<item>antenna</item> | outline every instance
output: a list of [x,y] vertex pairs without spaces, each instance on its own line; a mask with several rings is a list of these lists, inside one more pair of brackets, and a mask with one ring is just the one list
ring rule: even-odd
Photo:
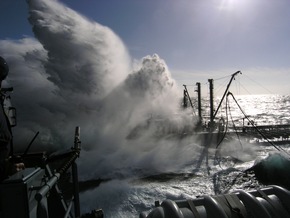
[[32,144],[38,135],[39,133],[39,131],[38,131],[33,138],[27,147],[25,151],[22,156],[26,156]]

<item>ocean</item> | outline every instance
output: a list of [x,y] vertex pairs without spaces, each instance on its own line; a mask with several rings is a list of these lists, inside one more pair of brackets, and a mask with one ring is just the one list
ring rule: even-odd
[[[98,187],[82,192],[80,196],[82,212],[88,212],[95,208],[102,208],[106,217],[138,217],[141,212],[147,212],[154,208],[154,201],[162,201],[166,199],[176,200],[192,198],[203,195],[225,194],[239,189],[250,190],[266,186],[258,180],[253,172],[246,172],[246,170],[268,158],[267,166],[270,173],[271,167],[275,168],[275,164],[281,164],[279,158],[283,157],[288,158],[290,153],[290,144],[280,145],[283,150],[279,151],[270,144],[254,143],[249,143],[240,140],[239,138],[220,145],[223,151],[218,163],[215,159],[215,149],[211,147],[208,152],[208,163],[205,157],[201,156],[203,152],[203,148],[196,143],[189,140],[195,140],[191,138],[182,143],[180,149],[186,150],[195,147],[196,155],[191,158],[185,157],[187,161],[175,168],[170,169],[160,166],[160,168],[154,172],[149,172],[144,169],[136,169],[132,166],[131,170],[132,174],[125,176],[120,172],[110,172],[115,177],[101,183]],[[246,95],[235,97],[240,106],[248,116],[257,126],[266,125],[271,125],[290,124],[290,95]],[[228,99],[229,109],[226,111],[230,119],[238,125],[243,116],[239,109],[232,100]],[[170,165],[174,160],[174,155],[166,161],[161,163]],[[168,150],[172,148],[172,145],[168,145]],[[226,113],[225,107],[221,113]],[[159,158],[163,158],[161,153]]]

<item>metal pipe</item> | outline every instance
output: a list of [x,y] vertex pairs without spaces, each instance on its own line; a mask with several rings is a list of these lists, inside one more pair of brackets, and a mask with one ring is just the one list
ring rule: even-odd
[[60,173],[55,173],[57,174],[54,174],[46,184],[36,193],[35,198],[38,202],[41,201],[44,196],[46,196],[46,195],[56,183],[60,177]]
[[77,164],[74,162],[72,165],[72,173],[73,183],[74,199],[74,203],[75,217],[80,217],[80,207],[79,192],[79,188],[78,175],[78,171]]
[[68,207],[67,208],[66,214],[65,214],[64,218],[70,217],[70,214],[73,202],[74,199],[72,199]]
[[214,112],[213,97],[213,88],[214,90],[213,85],[213,79],[208,79],[209,84],[210,96],[210,125],[212,125],[214,120]]
[[[80,208],[79,191],[78,173],[78,168],[76,162],[74,161],[72,165],[72,173],[74,198],[74,203],[75,217],[80,217]],[[80,131],[80,127],[76,127],[75,132],[75,134],[74,149],[79,152],[81,148]]]

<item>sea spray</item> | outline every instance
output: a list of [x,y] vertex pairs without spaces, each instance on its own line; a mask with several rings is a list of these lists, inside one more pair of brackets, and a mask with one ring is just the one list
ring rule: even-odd
[[46,71],[49,75],[48,79],[54,83],[59,88],[61,93],[65,92],[66,98],[70,98],[69,93],[74,95],[70,97],[76,98],[79,93],[83,99],[86,94],[95,98],[102,98],[127,77],[130,65],[130,59],[126,48],[119,37],[110,29],[95,22],[91,21],[55,0],[51,1],[39,0],[40,1],[28,0],[29,8],[29,20],[32,26],[35,36],[41,43],[48,52],[48,59],[45,65]]
[[[15,144],[16,149],[20,151],[25,149],[26,142],[28,143],[38,130],[40,133],[31,151],[52,151],[70,148],[73,143],[73,135],[75,126],[80,126],[83,150],[79,161],[80,165],[80,174],[83,179],[133,174],[138,171],[168,171],[180,168],[196,155],[195,139],[183,140],[176,138],[156,138],[156,133],[168,133],[171,128],[176,126],[180,133],[185,124],[190,128],[194,126],[195,118],[189,110],[180,110],[180,104],[175,83],[164,60],[157,55],[144,57],[136,68],[131,69],[131,62],[126,48],[118,36],[110,29],[87,19],[57,1],[28,0],[29,10],[29,20],[37,40],[29,38],[16,41],[4,40],[0,42],[2,54],[11,66],[11,73],[8,80],[10,86],[14,86],[13,101],[18,110],[18,127],[14,130]],[[138,137],[129,137],[138,128]]]
[[126,48],[120,39],[108,28],[87,19],[56,1],[29,0],[29,20],[32,25],[37,40],[29,38],[17,41],[1,40],[1,50],[11,66],[11,74],[8,81],[15,89],[13,99],[18,110],[19,125],[14,132],[16,148],[21,151],[38,130],[40,134],[31,150],[45,150],[52,151],[70,148],[73,143],[73,135],[75,126],[81,126],[82,152],[79,162],[80,168],[80,178],[84,180],[98,178],[123,178],[137,175],[152,174],[182,170],[184,166],[199,158],[202,149],[198,146],[199,142],[195,135],[189,136],[192,132],[197,119],[193,114],[191,109],[186,110],[180,109],[180,100],[176,85],[164,60],[157,55],[146,56],[132,70]]
[[18,126],[14,130],[15,148],[21,150],[31,139],[36,132],[40,132],[36,142],[38,146],[30,148],[36,150],[50,150],[69,148],[73,142],[74,127],[78,125],[82,127],[82,138],[84,147],[96,144],[96,139],[92,138],[98,129],[96,112],[100,106],[99,100],[103,98],[119,84],[130,73],[130,58],[122,41],[108,28],[87,19],[56,1],[28,1],[29,9],[29,20],[32,25],[35,35],[38,40],[27,38],[18,41],[6,40],[1,40],[1,55],[6,58],[10,66],[11,72],[8,79],[9,85],[14,86],[13,101],[18,110]]
[[[165,128],[168,124],[177,125],[174,113],[179,113],[180,127],[187,123],[193,127],[195,123],[189,117],[183,116],[183,112],[178,105],[178,99],[175,89],[175,84],[170,75],[165,62],[156,55],[145,57],[141,63],[140,68],[130,74],[126,80],[102,101],[102,107],[99,111],[100,118],[98,124],[103,127],[98,132],[99,140],[97,146],[93,147],[86,156],[87,158],[81,160],[81,165],[84,173],[82,179],[86,179],[98,176],[104,178],[128,177],[132,176],[138,172],[144,174],[145,172],[156,173],[171,170],[182,167],[183,164],[191,160],[196,154],[196,147],[193,143],[193,138],[184,140],[174,137],[169,139],[163,136],[156,135],[157,128]],[[87,171],[93,168],[93,171]]]

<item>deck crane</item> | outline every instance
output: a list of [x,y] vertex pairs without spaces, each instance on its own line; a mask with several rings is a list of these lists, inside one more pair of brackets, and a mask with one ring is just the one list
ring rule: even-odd
[[235,72],[235,73],[231,75],[231,78],[227,86],[225,91],[219,104],[215,112],[213,112],[213,91],[212,93],[213,87],[213,83],[212,85],[213,80],[211,79],[209,80],[210,84],[210,103],[211,107],[210,114],[210,123],[213,124],[214,122],[214,120],[219,110],[224,99],[228,92],[230,86],[232,82],[237,74],[242,74],[241,71],[239,71]]

